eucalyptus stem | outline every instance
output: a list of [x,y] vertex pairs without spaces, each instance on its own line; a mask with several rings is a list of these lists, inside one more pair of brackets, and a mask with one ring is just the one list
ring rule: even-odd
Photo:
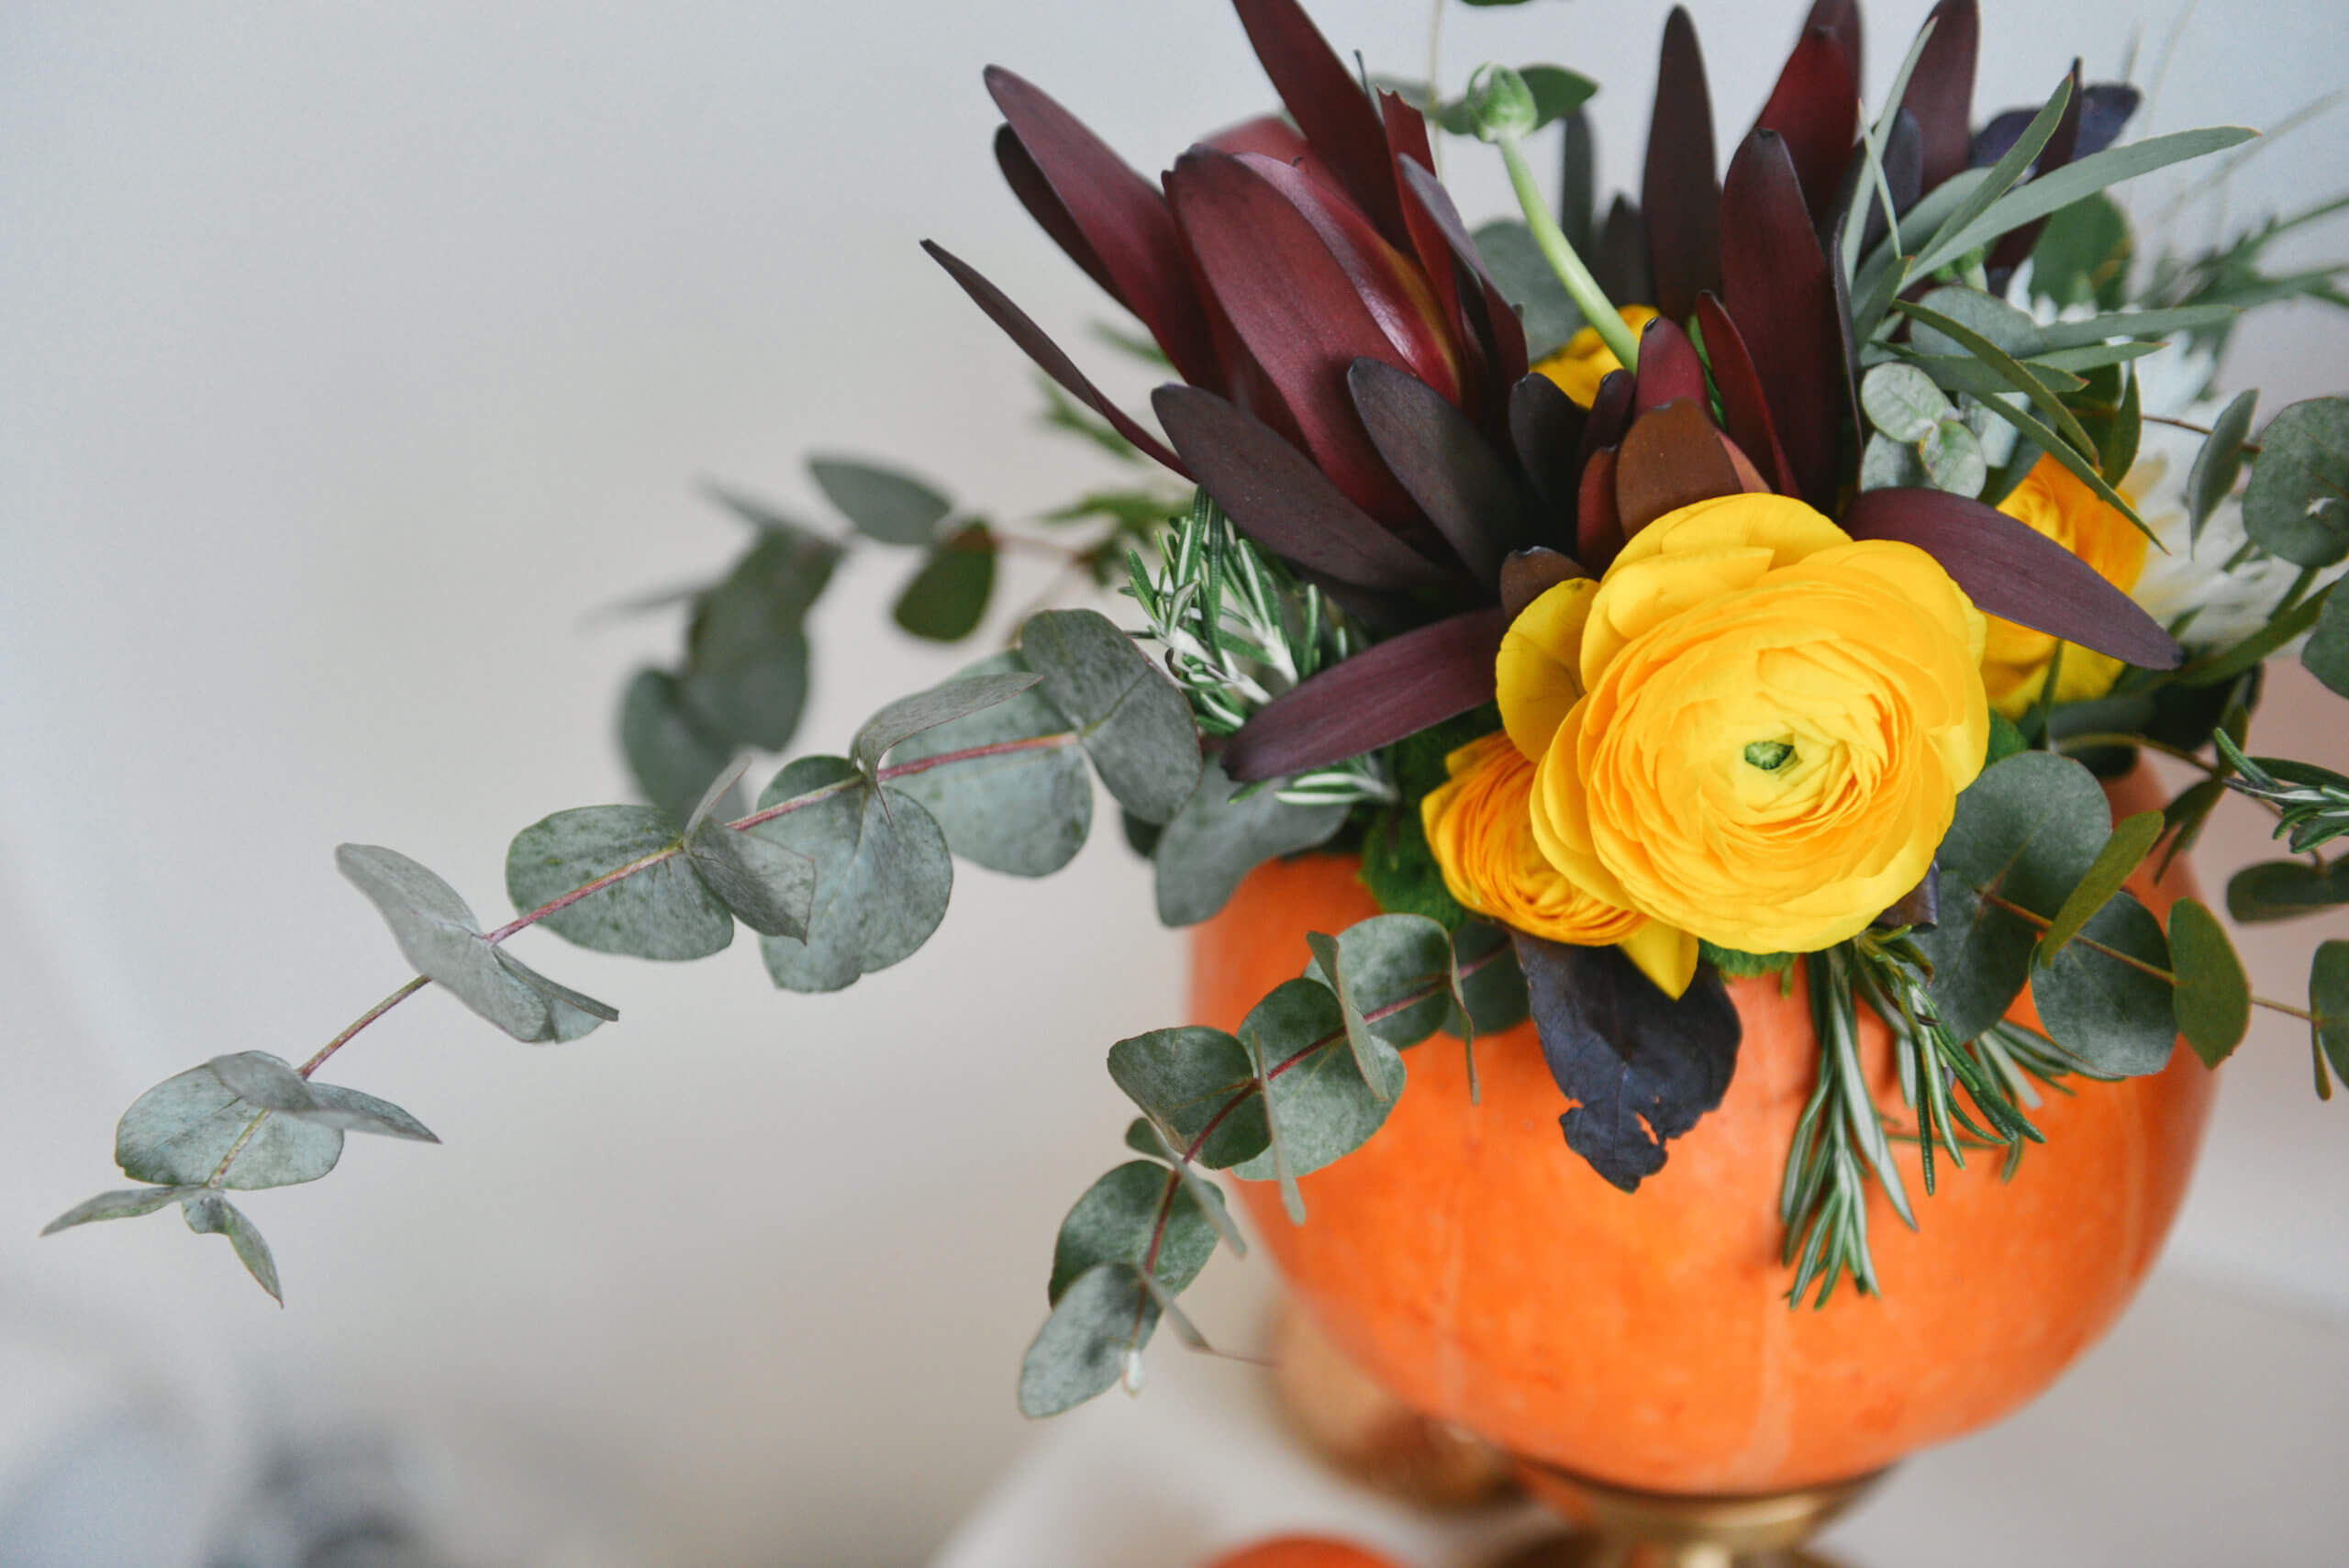
[[[2076,934],[2069,940],[2174,988],[2181,984],[2176,973],[2113,948],[2082,934]],[[1979,893],[1984,901],[2045,931],[2053,925],[2053,920],[1987,889]],[[2314,1024],[2318,1019],[2310,1010],[2254,994],[2249,999],[2252,1004]]]
[[1494,137],[1533,239],[1584,317],[1625,370],[1636,371],[1638,355],[1636,339],[1559,226],[1542,192],[1538,179],[1516,135],[1503,134]]

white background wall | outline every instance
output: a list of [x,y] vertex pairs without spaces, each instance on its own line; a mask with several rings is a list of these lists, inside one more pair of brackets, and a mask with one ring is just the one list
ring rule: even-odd
[[[589,622],[595,606],[718,568],[742,536],[687,487],[700,474],[812,506],[799,454],[824,446],[905,459],[1014,521],[1104,475],[1102,464],[1032,433],[1024,363],[914,247],[935,236],[987,271],[1067,340],[1108,308],[1000,188],[979,67],[1001,60],[1049,86],[1145,169],[1268,100],[1237,24],[1216,1],[785,4],[288,6],[17,4],[0,15],[0,968],[9,999],[0,1045],[0,1330],[22,1340],[17,1411],[66,1410],[126,1368],[180,1398],[224,1472],[270,1410],[382,1412],[447,1433],[495,1474],[567,1476],[586,1507],[695,1563],[905,1562],[938,1538],[1023,1440],[1010,1395],[1062,1210],[1119,1153],[1119,1100],[1099,1065],[1111,1039],[1179,1019],[1180,940],[1155,928],[1143,870],[1106,829],[1068,873],[1033,884],[963,869],[948,925],[914,962],[833,998],[776,995],[745,951],[670,970],[522,940],[526,957],[620,1006],[628,1021],[570,1048],[519,1048],[429,993],[339,1061],[340,1078],[406,1105],[447,1140],[438,1151],[358,1140],[330,1182],[253,1200],[285,1273],[284,1314],[167,1216],[33,1245],[39,1223],[110,1181],[110,1122],[141,1086],[216,1052],[259,1047],[298,1058],[404,974],[373,912],[331,871],[339,840],[399,846],[499,915],[505,839],[549,809],[624,797],[608,721],[626,670],[674,647],[672,621]],[[2313,1103],[2304,1046],[2267,1019],[2229,1074],[2204,1173],[2169,1261],[2349,1314],[2349,1227],[2337,1202],[2349,1106]],[[2207,3],[2189,21],[2153,125],[2277,119],[2334,84],[2347,39],[2337,4]],[[1452,16],[1447,75],[1486,56],[1571,63],[1608,83],[1597,109],[1607,174],[1633,179],[1663,5],[1586,1]],[[836,748],[867,710],[950,667],[885,627],[900,558],[853,563],[818,616],[818,673],[800,745]],[[2130,4],[1987,0],[1981,110],[2041,98],[2076,49],[2110,75],[2141,14],[2155,55],[2167,14]],[[1743,130],[1792,32],[1787,5],[1698,5],[1725,142]],[[2269,387],[2266,408],[2342,384],[2343,318],[2279,311],[2246,332],[2232,379]],[[2349,117],[2330,117],[2246,165],[2233,212],[2313,200],[2349,168]],[[1323,28],[1385,72],[1419,68],[1420,7],[1326,0]],[[2341,712],[2287,678],[2262,742],[2344,762]],[[2259,935],[2263,988],[2288,996],[2334,925]],[[1209,1327],[1247,1343],[1256,1269],[1222,1263]],[[1449,166],[1472,216],[1500,211],[1504,186],[1479,150],[1455,143]],[[1875,7],[1869,76],[1880,87],[1922,6]],[[2261,851],[2247,808],[2213,833],[2207,876]]]

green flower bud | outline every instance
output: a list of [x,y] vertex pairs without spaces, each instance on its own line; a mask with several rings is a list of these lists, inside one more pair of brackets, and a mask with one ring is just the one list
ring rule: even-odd
[[1540,109],[1531,87],[1517,71],[1505,65],[1486,64],[1471,77],[1467,95],[1479,138],[1490,143],[1531,134],[1540,124]]

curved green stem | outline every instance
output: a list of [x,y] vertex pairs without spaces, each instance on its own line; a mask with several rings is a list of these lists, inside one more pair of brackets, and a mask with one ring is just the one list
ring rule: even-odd
[[1638,354],[1636,339],[1561,229],[1542,194],[1537,178],[1516,137],[1502,136],[1496,140],[1533,239],[1589,325],[1626,370],[1636,370]]

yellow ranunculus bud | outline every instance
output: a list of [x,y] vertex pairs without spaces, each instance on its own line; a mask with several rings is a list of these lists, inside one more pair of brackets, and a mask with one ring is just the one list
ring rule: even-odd
[[1578,945],[1620,944],[1645,973],[1670,995],[1679,996],[1692,977],[1698,951],[1693,938],[1586,893],[1553,867],[1532,841],[1528,806],[1535,768],[1505,734],[1494,734],[1458,749],[1445,760],[1451,780],[1423,798],[1421,809],[1426,834],[1449,891],[1467,909],[1535,936]]
[[1935,562],[1907,544],[1854,541],[1801,502],[1762,494],[1710,499],[1669,514],[1635,536],[1586,602],[1577,673],[1551,663],[1546,691],[1531,661],[1500,683],[1504,721],[1554,705],[1571,684],[1581,685],[1538,766],[1530,808],[1535,842],[1547,861],[1586,893],[1730,948],[1756,952],[1816,951],[1854,935],[1921,879],[1953,817],[1955,796],[1981,770],[1989,722],[1981,672],[1984,619]]
[[[1576,331],[1565,344],[1531,367],[1556,384],[1576,406],[1589,408],[1605,376],[1623,367],[1616,355],[1607,347],[1595,328],[1586,325]],[[1644,305],[1626,305],[1618,313],[1636,341],[1647,324],[1658,317],[1659,312]]]
[[[2043,454],[2024,479],[1998,508],[2066,548],[2125,594],[2133,589],[2143,569],[2148,546],[2144,534],[2054,458]],[[2039,700],[2059,639],[2050,635],[1997,617],[1989,617],[1984,673],[1992,706],[2010,718],[2019,717]],[[2065,644],[2054,694],[2059,702],[2089,700],[2110,692],[2122,667],[2121,661],[2076,644]]]

